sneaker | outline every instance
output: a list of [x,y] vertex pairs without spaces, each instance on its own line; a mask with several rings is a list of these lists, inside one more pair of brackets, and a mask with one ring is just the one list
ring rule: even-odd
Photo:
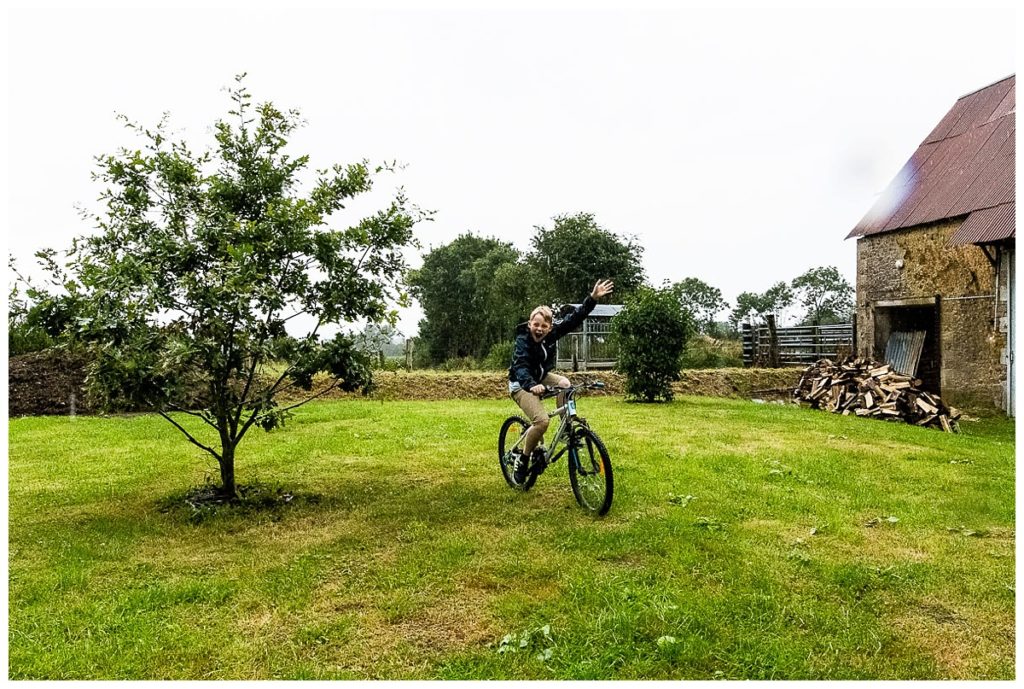
[[528,474],[529,463],[519,450],[515,450],[512,454],[511,462],[512,470],[512,478],[515,483],[521,485],[525,482]]
[[539,476],[546,468],[548,464],[545,455],[545,451],[543,447],[538,447],[533,451],[530,465],[532,470]]

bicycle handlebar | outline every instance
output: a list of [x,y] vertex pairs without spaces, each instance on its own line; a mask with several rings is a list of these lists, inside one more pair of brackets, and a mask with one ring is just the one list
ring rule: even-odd
[[594,381],[571,386],[567,388],[549,386],[545,386],[545,392],[539,396],[542,400],[564,393],[568,394],[580,389],[605,389],[605,383],[598,381]]

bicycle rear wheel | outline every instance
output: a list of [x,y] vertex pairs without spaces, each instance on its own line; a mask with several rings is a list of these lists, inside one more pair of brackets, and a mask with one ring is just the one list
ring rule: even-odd
[[509,486],[515,489],[525,491],[530,489],[536,481],[538,475],[534,472],[529,472],[524,483],[520,485],[513,480],[513,468],[511,458],[511,450],[530,426],[531,424],[521,417],[513,416],[505,420],[499,432],[498,443],[498,458],[502,473]]
[[589,512],[602,517],[610,509],[613,497],[613,479],[612,468],[607,450],[597,434],[588,429],[578,428],[575,434],[575,441],[570,449],[569,474],[571,487],[579,505]]

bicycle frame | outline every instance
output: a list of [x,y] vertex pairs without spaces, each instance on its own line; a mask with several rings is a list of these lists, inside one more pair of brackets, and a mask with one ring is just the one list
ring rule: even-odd
[[[573,430],[578,418],[575,400],[575,385],[557,393],[566,395],[565,404],[548,413],[548,418],[560,416],[560,422],[545,453],[545,461],[550,465],[559,459],[570,447],[568,442],[572,436]],[[521,446],[527,434],[524,432],[513,446],[513,448]],[[560,443],[563,447],[559,448]]]
[[[524,467],[512,450],[521,451],[529,431],[528,421],[520,415],[509,416],[502,424],[498,439],[499,462],[504,479],[511,488],[528,491],[546,468],[568,453],[568,478],[574,495],[580,506],[597,516],[603,516],[610,509],[613,493],[612,470],[607,450],[600,439],[591,429],[587,420],[578,414],[575,397],[578,390],[604,390],[604,384],[598,381],[562,388],[546,386],[539,396],[541,400],[557,396],[558,402],[556,408],[537,419],[558,417],[560,421],[550,438],[547,448],[537,453],[536,462],[531,458],[526,461],[526,474],[521,473]],[[518,438],[512,443],[512,428],[522,429]],[[531,415],[537,411],[535,405],[525,405],[532,407]]]

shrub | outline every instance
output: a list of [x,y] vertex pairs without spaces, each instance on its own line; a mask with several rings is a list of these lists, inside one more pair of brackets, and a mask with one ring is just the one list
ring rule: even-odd
[[45,350],[58,344],[70,326],[78,316],[78,304],[73,297],[52,295],[33,289],[28,298],[23,300],[12,294],[12,302],[8,312],[8,324],[9,356],[13,356]]
[[30,326],[22,322],[22,323],[9,324],[9,356],[14,356],[41,351],[53,347],[56,343],[54,339],[44,331]]
[[478,370],[480,367],[478,360],[471,356],[455,357],[447,359],[438,366],[439,369],[447,372],[456,371],[469,371]]
[[482,363],[483,368],[487,370],[505,370],[509,368],[512,358],[514,341],[498,342],[492,345],[487,355],[484,359]]
[[659,399],[672,400],[671,383],[679,379],[681,358],[693,328],[692,320],[688,313],[682,310],[676,296],[668,289],[657,290],[644,287],[627,300],[622,311],[612,319],[612,329],[618,343],[619,351],[617,368],[626,376],[626,397],[652,402]]

